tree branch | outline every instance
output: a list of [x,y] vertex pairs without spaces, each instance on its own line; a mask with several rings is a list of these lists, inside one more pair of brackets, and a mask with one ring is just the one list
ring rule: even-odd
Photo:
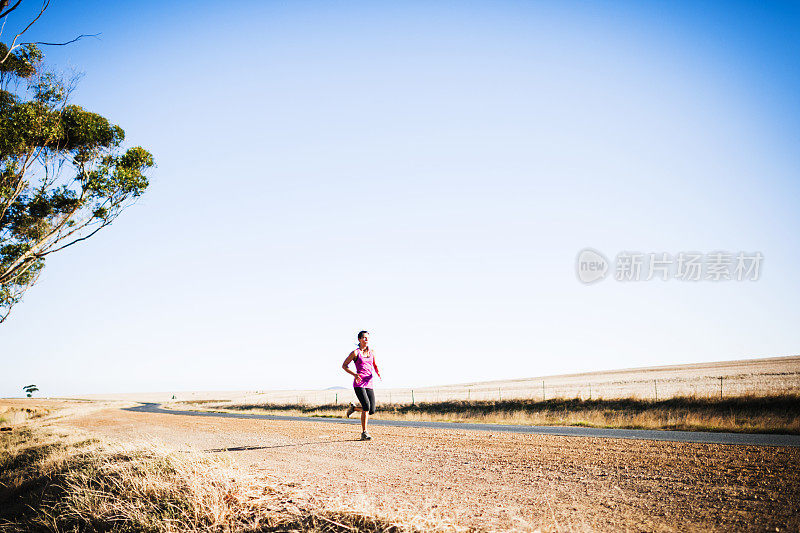
[[[2,221],[7,211],[24,189],[26,183],[24,179],[26,173],[36,160],[39,154],[41,154],[44,147],[35,148],[26,154],[16,178],[16,185],[14,185],[14,191],[7,201],[5,201],[5,205],[0,205],[0,228],[2,228]],[[13,181],[9,181],[9,185],[13,183]]]
[[0,62],[1,63],[5,62],[15,48],[17,48],[21,45],[16,45],[17,39],[22,35],[41,17],[44,12],[49,6],[50,0],[45,0],[39,13],[22,31],[16,34],[10,46],[6,55]]
[[20,43],[20,45],[32,44],[52,46],[62,46],[70,44],[79,40],[84,37],[98,37],[102,33],[98,33],[94,34],[82,34],[71,40],[61,43],[53,43],[37,41],[38,42],[32,42]]
[[4,322],[9,315],[12,307],[18,302],[22,294],[23,294],[38,281],[38,277],[42,274],[40,269],[23,287],[14,291],[9,296],[3,303],[0,309],[4,306],[6,310],[5,314],[0,314],[0,323]]
[[[40,257],[39,250],[58,241],[58,239],[48,243],[53,236],[58,234],[62,228],[73,215],[82,207],[79,205],[65,214],[64,219],[60,222],[45,236],[39,239],[38,243],[33,246],[10,264],[6,268],[4,272],[0,272],[0,284],[5,283],[14,273],[16,269],[31,257]],[[83,200],[83,195],[80,199]]]
[[30,260],[25,262],[16,269],[12,276],[6,279],[2,283],[5,285],[10,285],[15,283],[15,281],[31,268],[36,262],[36,258],[31,258]]
[[[0,205],[0,228],[3,228],[3,220],[8,210],[23,191],[26,184],[24,180],[25,174],[27,167],[23,164],[21,171],[17,175],[17,180],[13,191],[4,205]],[[9,185],[14,182],[9,181]]]
[[[39,257],[43,257],[51,253],[59,251],[72,245],[76,243],[87,239],[91,237],[95,234],[101,229],[105,227],[111,223],[103,223],[88,235],[78,238],[58,248],[39,254]],[[68,234],[65,238],[69,235]]]
[[4,18],[5,17],[10,13],[16,9],[21,3],[22,0],[18,0],[16,4],[4,12],[0,13],[0,19]]
[[118,210],[102,220],[101,224],[88,235],[79,238],[53,250],[53,246],[89,226],[93,220],[91,216],[80,221],[69,231],[65,234],[61,233],[65,225],[81,208],[80,206],[65,214],[64,218],[43,238],[35,245],[12,263],[4,272],[0,272],[0,284],[4,284],[17,277],[16,271],[23,266],[28,260],[42,258],[52,253],[87,239],[95,234],[101,229],[111,224],[125,207],[121,202]]
[[[7,18],[3,18],[2,20],[2,24],[0,26],[0,37],[1,37],[5,27],[5,25],[8,19]],[[4,2],[7,0],[0,0],[0,1]],[[1,4],[4,5],[8,5],[5,3]],[[18,2],[17,6],[19,4]]]

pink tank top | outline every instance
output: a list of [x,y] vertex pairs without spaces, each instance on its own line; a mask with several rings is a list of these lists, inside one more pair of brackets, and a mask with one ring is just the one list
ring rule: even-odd
[[353,386],[356,387],[373,388],[372,380],[374,371],[374,357],[372,351],[368,349],[367,353],[365,354],[359,349],[355,349],[356,356],[354,360],[356,368],[356,372],[359,377],[354,379]]

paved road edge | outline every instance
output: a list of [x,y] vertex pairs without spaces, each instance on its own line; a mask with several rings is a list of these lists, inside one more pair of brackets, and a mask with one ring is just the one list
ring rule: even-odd
[[[800,435],[733,433],[700,432],[659,430],[645,430],[593,428],[570,426],[536,426],[415,421],[400,421],[372,419],[369,423],[374,426],[432,428],[475,431],[503,432],[561,436],[650,440],[691,443],[793,447],[800,447]],[[162,414],[244,419],[256,419],[348,424],[358,424],[358,420],[346,419],[256,414],[197,411],[181,411],[161,408],[161,403],[142,403],[141,405],[123,409],[129,411]]]

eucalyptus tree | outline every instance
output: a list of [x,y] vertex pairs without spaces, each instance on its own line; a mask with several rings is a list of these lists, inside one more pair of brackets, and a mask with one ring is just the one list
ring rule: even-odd
[[[154,166],[153,156],[140,146],[123,149],[124,131],[102,116],[69,102],[76,79],[54,74],[45,67],[40,45],[53,43],[18,43],[19,38],[37,18],[7,42],[0,42],[0,323],[6,319],[11,309],[37,280],[48,256],[89,238],[111,223],[144,192],[148,185],[147,170]],[[0,22],[4,25],[12,8],[2,11],[3,0],[0,4]],[[45,2],[40,17],[50,2]]]

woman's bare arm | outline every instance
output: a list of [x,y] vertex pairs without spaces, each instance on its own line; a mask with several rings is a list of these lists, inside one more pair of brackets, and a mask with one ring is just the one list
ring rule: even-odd
[[356,356],[354,351],[352,351],[345,360],[342,365],[342,369],[349,374],[357,378],[359,377],[357,373],[349,369],[350,362],[354,360]]
[[373,366],[378,377],[382,379],[382,377],[379,370],[373,353]]

